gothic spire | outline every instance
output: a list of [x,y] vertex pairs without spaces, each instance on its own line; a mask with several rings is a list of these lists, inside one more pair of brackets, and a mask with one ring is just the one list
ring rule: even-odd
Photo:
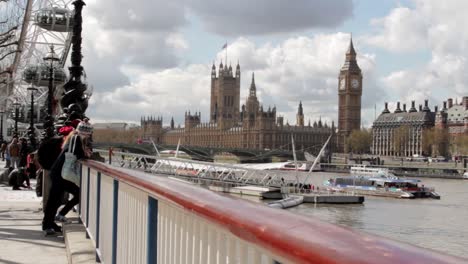
[[361,73],[361,69],[359,67],[357,63],[356,56],[356,52],[354,48],[353,42],[351,37],[348,49],[346,53],[345,60],[345,62],[341,69],[341,72],[348,72],[360,74]]
[[352,34],[351,36],[349,46],[346,54],[349,55],[354,55],[355,57],[356,53],[356,52],[354,48],[352,38]]
[[249,96],[256,97],[256,88],[254,76],[254,73],[252,73],[252,79],[251,83]]
[[303,115],[303,112],[302,101],[300,101],[298,109],[298,115]]

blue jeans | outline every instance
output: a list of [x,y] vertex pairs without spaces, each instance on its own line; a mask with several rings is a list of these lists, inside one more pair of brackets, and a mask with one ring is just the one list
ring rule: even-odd
[[18,158],[20,157],[10,157],[10,159],[11,165],[9,165],[13,168],[18,168],[20,159]]

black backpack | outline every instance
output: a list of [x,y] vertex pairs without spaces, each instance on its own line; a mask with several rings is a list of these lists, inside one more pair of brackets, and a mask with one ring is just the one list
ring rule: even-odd
[[38,149],[37,156],[38,154],[38,161],[42,168],[46,170],[50,170],[52,166],[57,159],[61,152],[61,148],[63,140],[62,137],[52,137],[51,139],[45,140],[42,141]]

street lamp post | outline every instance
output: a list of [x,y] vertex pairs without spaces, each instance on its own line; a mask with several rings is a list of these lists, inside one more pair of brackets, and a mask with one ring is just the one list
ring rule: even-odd
[[30,125],[28,131],[30,142],[33,149],[36,149],[36,140],[35,136],[34,119],[34,92],[38,90],[39,89],[32,87],[30,87],[26,89],[30,91],[31,91],[31,101],[30,120]]
[[45,119],[44,127],[45,131],[45,138],[50,138],[54,136],[54,128],[53,105],[54,83],[54,64],[60,60],[58,56],[55,53],[53,44],[50,47],[50,51],[43,59],[46,63],[50,63],[49,68],[49,83],[48,87],[47,108],[47,116]]
[[18,124],[19,112],[19,108],[20,104],[18,102],[14,102],[16,103],[13,103],[13,105],[15,109],[15,113],[14,120],[15,120],[14,127],[14,132],[17,137],[18,135]]

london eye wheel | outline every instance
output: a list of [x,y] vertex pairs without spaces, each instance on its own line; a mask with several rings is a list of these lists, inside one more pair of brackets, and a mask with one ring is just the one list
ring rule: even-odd
[[[21,106],[20,122],[27,122],[29,97],[27,88],[32,87],[36,88],[34,97],[37,108],[33,113],[37,120],[44,118],[45,101],[47,97],[49,80],[49,70],[52,65],[54,75],[54,95],[58,96],[62,90],[62,86],[67,79],[67,74],[64,68],[70,50],[73,24],[73,13],[71,4],[74,0],[0,0],[0,34],[8,33],[13,35],[10,41],[13,45],[2,47],[1,36],[0,41],[0,109],[7,111],[15,101]],[[50,50],[52,44],[58,59],[53,65],[46,63],[43,59]]]

